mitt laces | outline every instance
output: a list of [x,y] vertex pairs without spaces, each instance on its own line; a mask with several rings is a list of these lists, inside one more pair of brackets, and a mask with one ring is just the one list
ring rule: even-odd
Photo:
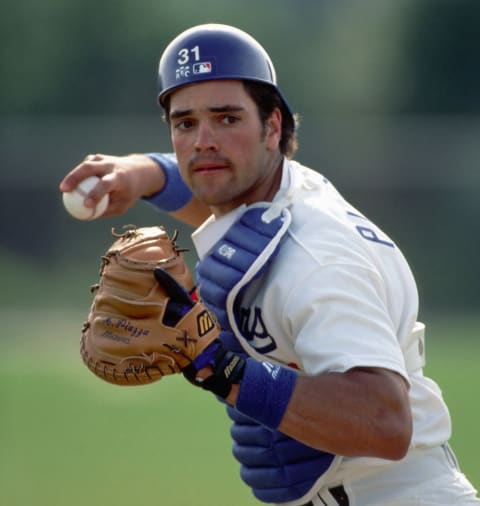
[[[111,232],[112,236],[118,239],[130,239],[142,234],[138,230],[137,226],[133,224],[123,225],[124,232],[117,232],[113,226]],[[172,247],[176,253],[189,252],[188,248],[180,248],[176,242],[178,238],[179,232],[177,228],[173,233],[171,238],[167,234],[168,239],[171,243]]]
[[[122,239],[129,240],[138,236],[141,235],[141,231],[139,231],[137,226],[133,224],[127,224],[122,227],[123,232],[119,232],[112,226],[111,235],[117,239]],[[107,266],[110,264],[112,256],[118,257],[121,253],[116,250],[112,250],[101,256],[101,262],[99,272],[99,278],[101,279]],[[176,256],[190,250],[187,248],[179,247],[176,242],[179,235],[178,229],[175,229],[171,237],[168,238],[171,244],[172,249]],[[90,286],[90,292],[93,294],[99,289],[100,285],[98,282]],[[172,259],[165,259],[164,262],[167,263]],[[132,260],[131,265],[136,264]],[[139,264],[145,264],[145,262],[139,262]],[[150,266],[145,269],[150,270],[151,266]]]
[[117,232],[114,227],[112,227],[111,232],[112,236],[116,237],[118,239],[122,238],[127,239],[129,239],[138,235],[137,227],[132,224],[128,224],[121,227],[125,230],[122,234],[122,232]]

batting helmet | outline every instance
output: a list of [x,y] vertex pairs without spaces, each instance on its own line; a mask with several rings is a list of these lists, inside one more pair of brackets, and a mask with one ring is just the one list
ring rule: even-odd
[[158,77],[158,102],[164,107],[165,98],[174,90],[186,85],[203,81],[232,79],[239,80],[249,80],[264,83],[271,86],[277,92],[290,116],[289,120],[293,121],[293,115],[288,104],[277,85],[276,74],[272,61],[266,51],[253,37],[241,30],[227,25],[217,24],[206,24],[193,27],[181,33],[167,46],[160,59]]

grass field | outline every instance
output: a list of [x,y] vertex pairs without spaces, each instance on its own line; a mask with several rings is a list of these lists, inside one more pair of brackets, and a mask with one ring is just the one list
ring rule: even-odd
[[[24,312],[12,310],[1,314],[0,396],[2,411],[0,426],[0,504],[12,506],[122,506],[159,504],[176,506],[211,505],[248,506],[258,504],[238,476],[238,467],[230,454],[229,425],[222,406],[206,393],[192,388],[178,376],[147,387],[125,388],[111,386],[95,378],[82,364],[78,354],[78,338],[82,317],[75,313],[41,312],[26,319]],[[452,412],[454,431],[452,442],[464,470],[476,486],[480,486],[480,471],[477,464],[480,447],[477,430],[480,413],[477,400],[479,387],[478,360],[480,353],[477,321],[453,321],[437,319],[430,329],[427,350],[427,373],[438,380]]]

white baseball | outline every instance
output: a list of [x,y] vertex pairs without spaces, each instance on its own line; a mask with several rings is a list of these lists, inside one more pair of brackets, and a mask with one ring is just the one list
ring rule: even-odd
[[80,220],[92,220],[102,215],[105,211],[109,202],[109,196],[107,193],[100,201],[95,208],[88,208],[84,206],[84,201],[87,195],[96,185],[100,179],[94,175],[81,181],[73,191],[63,193],[63,203],[67,211],[74,217]]

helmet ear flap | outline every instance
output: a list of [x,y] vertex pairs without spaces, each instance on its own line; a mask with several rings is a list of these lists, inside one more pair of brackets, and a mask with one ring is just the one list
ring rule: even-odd
[[276,73],[272,62],[267,52],[255,39],[245,32],[237,28],[221,24],[206,24],[193,27],[179,34],[165,49],[160,59],[158,73],[158,103],[165,108],[168,104],[168,97],[175,90],[183,86],[203,81],[229,79],[255,81],[267,84],[275,89],[281,98],[286,110],[293,119],[293,114],[277,85]]

